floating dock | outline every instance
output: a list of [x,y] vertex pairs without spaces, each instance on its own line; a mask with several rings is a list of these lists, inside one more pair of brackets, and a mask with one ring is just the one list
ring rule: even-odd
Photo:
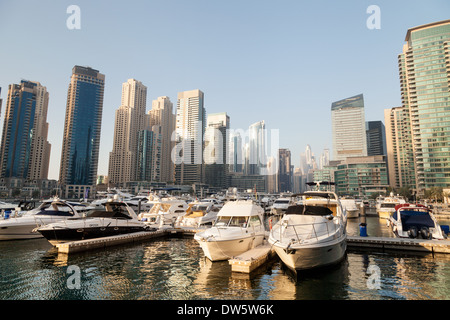
[[347,244],[349,248],[366,248],[388,250],[416,251],[425,252],[450,254],[450,240],[434,240],[412,239],[400,238],[378,237],[371,237],[349,236],[347,238]]
[[229,263],[233,272],[250,273],[254,270],[262,265],[267,261],[274,256],[275,253],[270,244],[266,243],[250,250],[229,260]]
[[154,238],[162,237],[168,234],[162,230],[157,231],[146,231],[127,234],[92,239],[82,240],[57,244],[56,247],[59,253],[69,254],[72,253],[102,248],[118,245],[126,243],[130,243]]

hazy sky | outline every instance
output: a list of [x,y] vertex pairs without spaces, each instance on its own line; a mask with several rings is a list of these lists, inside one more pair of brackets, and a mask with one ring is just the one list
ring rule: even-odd
[[[383,120],[383,109],[401,105],[397,61],[408,28],[450,18],[450,1],[377,1],[329,1],[202,0],[126,1],[0,0],[0,85],[4,102],[1,117],[2,130],[8,85],[24,79],[38,82],[47,87],[50,97],[48,114],[49,130],[49,141],[52,145],[49,179],[58,179],[68,84],[74,65],[89,66],[105,74],[106,80],[98,174],[107,174],[109,154],[112,150],[115,111],[120,105],[122,83],[131,77],[141,81],[148,87],[147,111],[151,108],[151,101],[160,96],[169,96],[175,107],[178,91],[201,89],[205,94],[205,106],[207,113],[228,112],[232,128],[246,130],[250,124],[264,120],[268,129],[279,129],[280,147],[291,149],[294,166],[299,166],[300,155],[308,143],[317,157],[324,148],[331,148],[331,102],[364,93],[366,121]],[[71,16],[66,11],[70,5],[78,5],[81,11],[81,29],[68,30],[66,20]],[[366,22],[373,15],[366,11],[371,4],[380,7],[380,29],[368,29]]]

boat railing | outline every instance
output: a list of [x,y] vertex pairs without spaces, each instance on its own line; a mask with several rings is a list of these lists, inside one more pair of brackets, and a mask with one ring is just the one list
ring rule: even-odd
[[[283,238],[292,242],[296,242],[301,243],[307,240],[315,239],[318,242],[320,237],[326,236],[328,237],[336,233],[340,228],[343,233],[342,225],[331,222],[332,220],[328,222],[318,222],[310,223],[292,224],[282,223],[274,226],[272,231],[274,235],[277,231],[276,228],[280,229],[279,230],[279,241],[283,243]],[[327,228],[320,228],[323,224]],[[333,227],[329,228],[331,224]]]

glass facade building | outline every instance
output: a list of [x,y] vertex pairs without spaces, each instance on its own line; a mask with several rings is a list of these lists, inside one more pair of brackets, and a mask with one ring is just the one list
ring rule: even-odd
[[407,31],[403,53],[399,55],[399,65],[402,99],[402,106],[409,117],[411,132],[410,139],[414,156],[414,166],[416,187],[420,193],[432,187],[450,188],[450,20],[446,20],[412,28]]
[[336,191],[339,196],[348,196],[363,197],[372,195],[374,193],[385,193],[388,187],[388,177],[385,156],[379,155],[381,156],[350,157],[338,164],[334,173],[336,186]]
[[69,86],[62,149],[60,175],[60,183],[65,186],[70,185],[82,185],[89,186],[95,184],[97,173],[98,160],[103,103],[105,76],[98,71],[88,67],[75,66],[72,71],[71,81]]
[[1,177],[11,177],[29,179],[47,179],[50,153],[50,145],[47,140],[48,126],[46,121],[49,95],[45,88],[40,83],[30,81],[22,80],[20,84],[12,84],[9,87],[0,152],[1,172]]

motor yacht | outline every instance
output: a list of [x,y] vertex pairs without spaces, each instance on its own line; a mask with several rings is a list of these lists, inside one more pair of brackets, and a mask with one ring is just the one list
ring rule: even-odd
[[151,211],[143,212],[139,215],[139,219],[149,226],[157,228],[169,228],[174,226],[178,218],[185,215],[189,208],[188,204],[184,200],[178,199],[174,197],[168,197],[166,198],[154,198],[154,203],[150,210]]
[[347,217],[337,196],[334,192],[324,191],[308,191],[302,194],[294,195],[294,197],[300,197],[299,201],[293,201],[284,215],[271,229],[268,242],[273,245],[274,249],[285,265],[295,272],[297,271],[318,268],[338,263],[344,258],[346,251],[346,229]]
[[280,197],[274,201],[270,210],[270,214],[273,215],[283,215],[286,211],[290,204],[291,198],[285,197]]
[[360,213],[360,208],[358,207],[355,199],[347,198],[341,198],[340,201],[344,210],[346,211],[347,218],[358,218]]
[[206,257],[213,261],[226,260],[243,253],[263,243],[265,237],[264,216],[264,210],[259,206],[250,200],[237,200],[235,201],[227,202],[218,213],[214,225],[210,228],[204,231],[197,233],[194,237],[201,247]]
[[43,237],[39,232],[32,231],[37,227],[51,223],[72,218],[81,217],[89,208],[85,205],[79,203],[62,200],[56,198],[46,200],[38,207],[28,211],[17,217],[11,217],[5,220],[0,220],[0,240],[34,239]]
[[178,218],[176,225],[182,227],[203,227],[212,226],[215,220],[220,209],[220,207],[209,201],[204,202],[202,201],[196,202],[197,201],[189,203],[189,209],[185,215]]
[[380,219],[389,219],[389,218],[395,211],[395,206],[401,204],[405,204],[406,200],[402,197],[397,195],[395,197],[393,191],[392,193],[391,191],[390,196],[379,199],[378,199],[377,203],[376,208],[377,213]]
[[95,208],[88,212],[85,217],[68,219],[64,221],[48,224],[35,229],[40,233],[53,245],[66,242],[80,240],[96,238],[143,231],[148,230],[148,228],[143,222],[139,221],[136,214],[125,202],[114,199],[104,203],[104,208]]
[[414,205],[412,204],[404,204],[400,205],[397,205],[394,212],[387,221],[387,224],[397,238],[412,238],[433,239],[442,240],[446,238],[446,236],[433,214],[431,209],[425,206],[418,204]]

